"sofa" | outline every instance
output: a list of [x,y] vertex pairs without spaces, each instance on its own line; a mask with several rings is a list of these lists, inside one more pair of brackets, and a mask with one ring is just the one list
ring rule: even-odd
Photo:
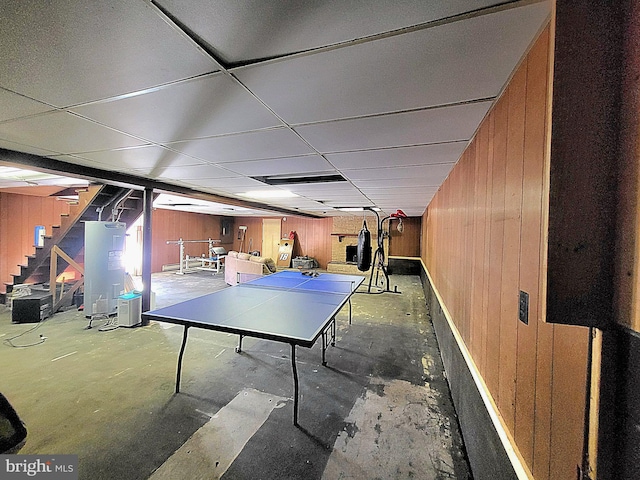
[[228,285],[234,285],[265,275],[276,272],[276,267],[275,262],[271,258],[256,256],[245,253],[233,251],[229,251],[225,259],[224,265],[225,281]]

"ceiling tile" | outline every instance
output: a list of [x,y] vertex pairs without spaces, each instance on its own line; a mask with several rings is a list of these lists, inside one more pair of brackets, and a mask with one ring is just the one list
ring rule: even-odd
[[382,188],[363,188],[362,192],[369,197],[379,199],[389,197],[424,195],[425,193],[432,194],[437,191],[438,187],[408,186],[403,185],[402,187],[395,187],[397,186]]
[[[349,177],[357,185],[362,181],[387,181],[385,185],[389,188],[405,185],[420,185],[439,186],[444,180],[450,171],[454,164],[441,164],[439,165],[411,166],[388,168],[353,170],[349,171]],[[407,182],[418,182],[416,183],[404,183]],[[402,182],[397,181],[402,180]]]
[[[232,62],[271,57],[351,40],[452,16],[469,9],[468,0],[455,0],[444,2],[426,2],[422,0],[377,0],[373,2],[364,2],[357,0],[319,0],[268,2],[261,0],[239,0],[231,2],[220,0],[193,0],[187,3],[179,0],[157,0],[161,5],[210,45],[225,62]],[[474,10],[501,2],[489,0],[477,1],[472,2]]]
[[474,103],[378,116],[316,124],[296,127],[296,131],[308,142],[321,153],[332,153],[345,151],[450,142],[458,143],[469,140],[491,106],[490,102]]
[[228,76],[219,73],[153,90],[139,95],[128,96],[124,98],[77,107],[71,110],[109,126],[144,138],[154,142],[163,143],[278,126],[282,125],[277,118],[247,91]]
[[[330,215],[349,215],[330,207],[376,205],[393,213],[397,207],[420,215],[453,166],[549,14],[551,1],[523,1],[453,0],[445,2],[405,1],[318,0],[265,2],[260,0],[188,0],[139,0],[113,3],[88,0],[6,2],[0,12],[5,28],[0,33],[0,147],[100,169],[107,181],[119,172],[150,179],[234,199],[248,200],[240,194],[250,190],[274,190],[248,176],[340,172],[346,182],[290,185],[285,188],[301,196],[287,199],[250,201]],[[202,41],[200,47],[158,10],[158,1]],[[224,73],[205,50],[230,63]],[[266,58],[298,52],[286,58]]]
[[346,170],[372,167],[421,165],[426,164],[453,163],[457,161],[467,145],[467,141],[416,146],[383,149],[331,154],[326,154],[327,159],[339,170]]
[[543,2],[497,12],[400,35],[275,62],[240,68],[234,72],[239,79],[289,123],[303,123],[374,114],[494,97],[498,94],[549,14],[548,2]]
[[354,194],[359,193],[358,189],[348,182],[344,181],[342,182],[321,183],[299,184],[292,184],[287,187],[289,190],[297,194],[307,196],[312,196],[324,193],[329,194],[348,194],[352,193]]
[[302,156],[283,158],[223,163],[224,167],[241,174],[253,176],[290,175],[310,173],[335,173],[335,170],[328,161],[318,155],[310,155],[308,156]]
[[[40,156],[46,157],[58,153],[52,151],[18,143],[13,142],[1,139],[2,135],[0,132],[0,148],[2,148],[13,151],[27,153]],[[2,160],[1,156],[0,160]]]
[[54,112],[3,123],[0,124],[0,140],[5,140],[62,153],[76,153],[117,148],[142,144],[142,141],[66,112]]
[[165,21],[149,2],[98,2],[90,0],[43,2],[35,0],[23,0],[18,2],[3,2],[0,17],[2,25],[11,27],[2,29],[2,46],[0,50],[0,86],[52,105],[63,107],[131,92],[216,70],[218,66],[189,40]]
[[154,178],[165,180],[170,182],[175,181],[187,181],[195,179],[210,178],[218,178],[231,177],[235,176],[233,173],[219,167],[206,164],[202,164],[200,165],[178,166],[168,166],[158,171]]
[[450,172],[453,165],[442,164],[444,165],[424,165],[408,167],[384,168],[371,168],[360,170],[349,170],[349,177],[355,182],[362,180],[370,180],[383,179],[387,181],[411,179],[418,177],[425,177],[427,181],[433,185],[440,185]]
[[155,176],[169,166],[174,167],[203,164],[198,160],[155,145],[148,145],[146,146],[136,147],[86,153],[82,154],[82,157],[104,164],[109,164],[115,169],[133,169],[151,176]]
[[0,122],[6,120],[19,118],[25,116],[41,113],[52,109],[52,107],[23,96],[0,88]]
[[194,140],[187,142],[170,143],[170,147],[189,155],[214,163],[221,163],[245,160],[275,158],[308,154],[314,152],[289,129],[278,128],[268,130]]
[[242,177],[208,178],[191,179],[190,183],[196,187],[204,187],[221,191],[232,192],[243,192],[249,189],[254,189],[266,186],[261,182],[244,176]]

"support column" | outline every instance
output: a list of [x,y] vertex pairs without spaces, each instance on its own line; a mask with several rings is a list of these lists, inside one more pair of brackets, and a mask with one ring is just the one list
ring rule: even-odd
[[[143,202],[144,202],[143,211],[143,225],[142,280],[144,289],[142,296],[142,311],[145,312],[151,310],[151,270],[152,248],[152,222],[153,200],[153,188],[145,188]],[[148,325],[148,321],[143,320],[143,325]]]

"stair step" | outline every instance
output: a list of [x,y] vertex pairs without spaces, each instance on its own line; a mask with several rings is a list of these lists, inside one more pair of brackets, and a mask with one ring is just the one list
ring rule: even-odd
[[[104,212],[105,216],[110,215],[110,208],[113,203],[124,196],[130,190],[120,187],[97,185],[91,185],[85,188],[75,190],[79,196],[79,200],[69,207],[69,214],[61,214],[59,224],[52,226],[51,234],[44,237],[44,246],[34,246],[35,255],[26,255],[27,266],[21,264],[21,274],[11,274],[14,281],[5,285],[9,288],[16,284],[25,283],[26,278],[32,281],[49,281],[51,253],[53,246],[57,245],[71,257],[81,254],[84,241],[84,222],[97,220],[96,207],[107,205]],[[119,208],[126,222],[142,211],[141,202],[141,191],[124,199]],[[67,262],[61,260],[58,264],[57,273],[62,273],[67,266]]]

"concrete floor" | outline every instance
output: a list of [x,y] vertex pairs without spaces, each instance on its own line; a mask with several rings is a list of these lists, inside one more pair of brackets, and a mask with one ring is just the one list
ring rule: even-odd
[[[103,321],[95,321],[93,329],[86,329],[87,319],[75,309],[62,312],[39,324],[12,324],[9,309],[0,305],[0,341],[37,327],[13,341],[16,346],[45,341],[23,349],[0,344],[1,391],[11,402],[28,427],[28,438],[20,454],[78,454],[80,479],[288,479],[372,479],[377,478],[464,479],[471,478],[419,276],[391,276],[391,285],[397,285],[401,294],[356,294],[353,298],[353,323],[349,326],[346,308],[337,317],[337,345],[327,351],[328,367],[322,367],[320,341],[311,349],[297,347],[300,388],[299,428],[292,425],[292,378],[289,345],[245,337],[241,355],[234,352],[238,336],[191,328],[184,360],[180,394],[174,394],[176,365],[183,327],[153,322],[149,326],[100,331]],[[157,308],[226,287],[222,275],[203,272],[181,276],[168,272],[152,276]]]

